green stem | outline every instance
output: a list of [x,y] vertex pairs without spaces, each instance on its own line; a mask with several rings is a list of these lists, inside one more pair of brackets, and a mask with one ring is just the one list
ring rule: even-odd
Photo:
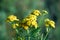
[[27,30],[27,34],[29,35],[29,30]]
[[21,40],[23,39],[21,38],[20,38]]
[[51,30],[51,28],[47,33],[44,39],[45,40],[46,40],[46,39],[48,35]]
[[28,40],[30,40],[30,37],[29,30],[27,30],[28,38]]
[[18,33],[18,29],[14,29],[16,30],[16,33]]
[[43,33],[41,36],[41,40],[43,40]]
[[30,40],[30,37],[28,37],[28,40]]

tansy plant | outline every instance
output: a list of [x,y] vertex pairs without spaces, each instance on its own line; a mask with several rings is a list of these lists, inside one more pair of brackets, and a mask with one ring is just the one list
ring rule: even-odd
[[47,11],[43,10],[42,13],[38,10],[33,10],[30,14],[23,19],[22,20],[18,19],[18,17],[14,15],[12,15],[8,16],[6,22],[7,20],[8,24],[9,22],[12,27],[12,29],[16,30],[16,38],[15,36],[14,40],[46,40],[49,32],[50,32],[50,29],[53,28],[54,30],[55,26],[55,22],[53,20],[49,19],[48,18],[43,21],[46,29],[46,35],[44,37],[44,33],[41,32],[42,30],[40,26],[39,27],[40,23],[38,26],[38,22],[36,21],[38,21],[38,17],[41,16],[47,15],[49,13]]

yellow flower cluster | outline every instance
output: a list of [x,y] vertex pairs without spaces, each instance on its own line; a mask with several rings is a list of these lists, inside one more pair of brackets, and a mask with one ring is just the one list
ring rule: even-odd
[[37,24],[36,19],[37,21],[36,17],[37,18],[36,16],[31,14],[32,15],[30,15],[23,20],[23,25],[21,25],[25,28],[23,29],[28,29],[28,27],[32,25],[33,26],[36,28],[37,28]]
[[[26,31],[30,26],[33,27],[37,28],[38,26],[37,21],[37,17],[42,14],[40,12],[39,10],[34,10],[31,14],[24,19],[22,21],[20,24],[20,25],[17,23],[13,23],[12,26],[14,29],[18,26],[22,26]],[[7,22],[19,21],[19,19],[16,19],[18,18],[14,15],[9,15],[11,16],[8,16]]]
[[[14,15],[10,15],[9,17],[8,15],[7,22],[10,22],[19,21],[19,19],[16,19],[18,18]],[[18,28],[16,27],[20,25],[17,23],[12,23],[13,30],[14,29]]]
[[18,27],[19,25],[17,22],[16,24],[12,24],[13,29],[16,29],[17,25]]
[[24,18],[22,24],[23,28],[27,30],[29,27],[30,26],[32,26],[36,28],[38,27],[37,20],[37,16],[41,15],[39,14],[41,13],[37,10],[34,10],[32,15],[31,13],[27,18],[26,16],[25,20]]
[[41,15],[41,14],[39,10],[34,10],[32,14],[33,14],[37,16]]
[[17,17],[13,15],[9,15],[11,16],[8,16],[7,22],[11,22],[10,21],[12,22],[16,20],[17,21],[19,21],[19,19],[17,19]]
[[47,19],[45,19],[45,25],[46,27],[50,26],[54,28],[55,28],[55,22],[51,20]]

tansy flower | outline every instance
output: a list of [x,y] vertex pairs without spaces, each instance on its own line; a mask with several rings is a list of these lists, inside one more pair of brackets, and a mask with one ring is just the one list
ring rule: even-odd
[[37,28],[38,26],[37,21],[36,23],[37,19],[37,16],[41,15],[39,14],[41,13],[37,10],[35,10],[34,9],[33,14],[28,15],[25,19],[22,20],[22,22],[21,26],[25,29],[27,30],[30,26]]
[[26,23],[29,27],[31,24],[31,22],[35,20],[36,22],[37,18],[35,15],[29,15],[29,16],[24,19],[23,19],[22,23]]
[[14,20],[19,21],[19,19],[17,19],[17,17],[13,15],[9,15],[11,16],[8,16],[8,20],[9,18],[8,22],[11,21],[16,21]]
[[28,30],[28,29],[31,24],[32,23],[28,20],[26,19],[25,18],[22,22],[21,26],[26,30]]
[[46,27],[50,26],[54,28],[55,28],[55,22],[51,20],[47,19],[45,19],[45,25]]
[[51,27],[55,28],[55,22],[51,20],[50,19],[49,25],[50,23]]
[[19,26],[19,24],[17,23],[14,25]]
[[38,26],[36,21],[32,21],[32,27],[33,25],[36,29]]
[[26,30],[28,30],[28,25],[24,24],[20,25]]
[[16,24],[12,24],[13,29],[14,29],[18,28],[16,27],[20,25],[17,23]]
[[28,30],[28,26],[24,26],[24,29],[27,30]]
[[30,26],[32,21],[28,21],[26,22],[28,26]]
[[37,16],[41,15],[40,11],[39,10],[35,10],[31,13]]
[[31,16],[30,14],[27,18],[30,20],[37,20],[37,16],[31,14]]
[[[21,25],[25,28],[24,29],[27,28],[28,30],[28,27],[33,26],[36,28],[37,28],[37,24],[36,19],[37,21],[37,16],[32,14],[28,16],[24,19],[23,18],[22,24],[24,25]],[[27,27],[25,27],[25,26],[26,26]]]
[[37,17],[36,16],[31,14],[32,15],[30,15],[24,19],[23,20],[22,22],[25,23],[26,21],[30,21],[37,20]]

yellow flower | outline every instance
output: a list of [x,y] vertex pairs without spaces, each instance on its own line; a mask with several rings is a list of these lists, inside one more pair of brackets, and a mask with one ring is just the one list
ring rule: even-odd
[[28,21],[26,22],[28,26],[30,26],[32,21]]
[[35,26],[33,27],[37,28],[37,24],[36,19],[37,21],[37,16],[32,14],[31,14],[28,16],[24,19],[23,18],[22,25],[24,28],[24,29],[28,29],[30,25],[31,26]]
[[14,20],[19,21],[19,19],[17,19],[17,17],[13,15],[11,15],[7,18],[11,21],[16,21]]
[[39,10],[35,10],[34,9],[33,14],[37,16],[41,15],[40,11]]
[[55,22],[51,20],[47,19],[45,21],[45,25],[46,27],[50,26],[54,28],[55,28]]
[[51,21],[47,18],[46,20],[45,18],[45,26],[48,27],[49,25],[49,21]]
[[37,20],[37,17],[34,15],[30,15],[24,19],[23,20],[22,22],[25,23],[23,22],[30,21]]
[[37,24],[37,22],[36,21],[32,21],[32,25],[36,28],[38,27]]
[[29,16],[24,19],[23,19],[22,23],[26,23],[29,27],[30,26],[32,21],[37,20],[37,17],[34,15],[29,15]]
[[17,25],[18,26],[20,25],[16,23],[17,24],[12,24],[13,29],[16,29]]
[[14,25],[19,26],[19,24],[17,23]]
[[27,18],[31,20],[37,20],[37,16],[31,14],[31,16],[30,14]]
[[55,28],[55,22],[51,20],[50,19],[49,25],[50,23],[51,27]]
[[28,30],[28,26],[24,26],[24,29],[27,30]]
[[16,25],[14,24],[12,24],[13,29],[16,29]]
[[26,30],[28,30],[28,25],[22,24],[21,26]]

